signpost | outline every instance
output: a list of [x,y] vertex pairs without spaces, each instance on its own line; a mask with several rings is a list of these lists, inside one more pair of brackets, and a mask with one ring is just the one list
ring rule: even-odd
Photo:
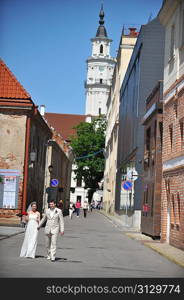
[[56,201],[58,190],[56,187],[58,187],[59,181],[58,179],[52,179],[50,182],[50,187],[47,187],[46,191],[48,194],[48,204],[51,201]]
[[127,195],[126,206],[126,227],[127,225],[127,221],[128,213],[127,215],[128,207],[128,194],[129,196],[128,190],[129,192],[132,188],[132,182],[130,181],[123,181],[122,184],[122,188],[127,191]]

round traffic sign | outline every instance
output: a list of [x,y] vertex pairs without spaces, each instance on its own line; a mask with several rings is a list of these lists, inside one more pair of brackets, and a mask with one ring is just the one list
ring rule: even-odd
[[126,191],[127,189],[127,191],[132,189],[132,182],[130,181],[125,181],[122,186]]
[[51,182],[51,186],[53,187],[57,187],[59,183],[58,179],[52,179]]
[[135,181],[138,177],[138,172],[134,169],[130,169],[127,174],[127,179],[130,180]]

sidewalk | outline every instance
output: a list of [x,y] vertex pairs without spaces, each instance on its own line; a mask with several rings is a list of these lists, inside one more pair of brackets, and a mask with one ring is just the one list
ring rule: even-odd
[[106,217],[117,227],[122,231],[129,237],[138,241],[142,243],[146,246],[157,252],[171,261],[175,263],[184,268],[184,251],[180,249],[176,248],[172,246],[167,243],[162,243],[158,240],[154,240],[150,237],[144,234],[143,234],[134,228],[133,228],[122,226],[121,221],[118,217],[109,215],[105,211],[101,210],[98,212],[101,213]]
[[18,227],[14,226],[16,227],[4,226],[0,226],[0,240],[11,237],[12,236],[16,235],[20,233],[22,233],[26,230],[24,228]]

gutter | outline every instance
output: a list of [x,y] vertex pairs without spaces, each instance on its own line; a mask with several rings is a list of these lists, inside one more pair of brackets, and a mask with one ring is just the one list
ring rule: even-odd
[[31,117],[29,116],[27,116],[26,124],[26,128],[25,147],[25,151],[24,168],[24,173],[23,190],[23,198],[22,207],[22,211],[25,211],[26,209],[27,191],[28,172],[29,154],[30,135],[30,129]]

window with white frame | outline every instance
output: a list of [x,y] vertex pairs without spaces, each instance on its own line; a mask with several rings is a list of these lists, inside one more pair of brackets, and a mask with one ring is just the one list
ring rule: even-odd
[[170,59],[173,59],[174,55],[174,41],[175,31],[175,27],[174,23],[171,27],[171,31],[170,46]]

